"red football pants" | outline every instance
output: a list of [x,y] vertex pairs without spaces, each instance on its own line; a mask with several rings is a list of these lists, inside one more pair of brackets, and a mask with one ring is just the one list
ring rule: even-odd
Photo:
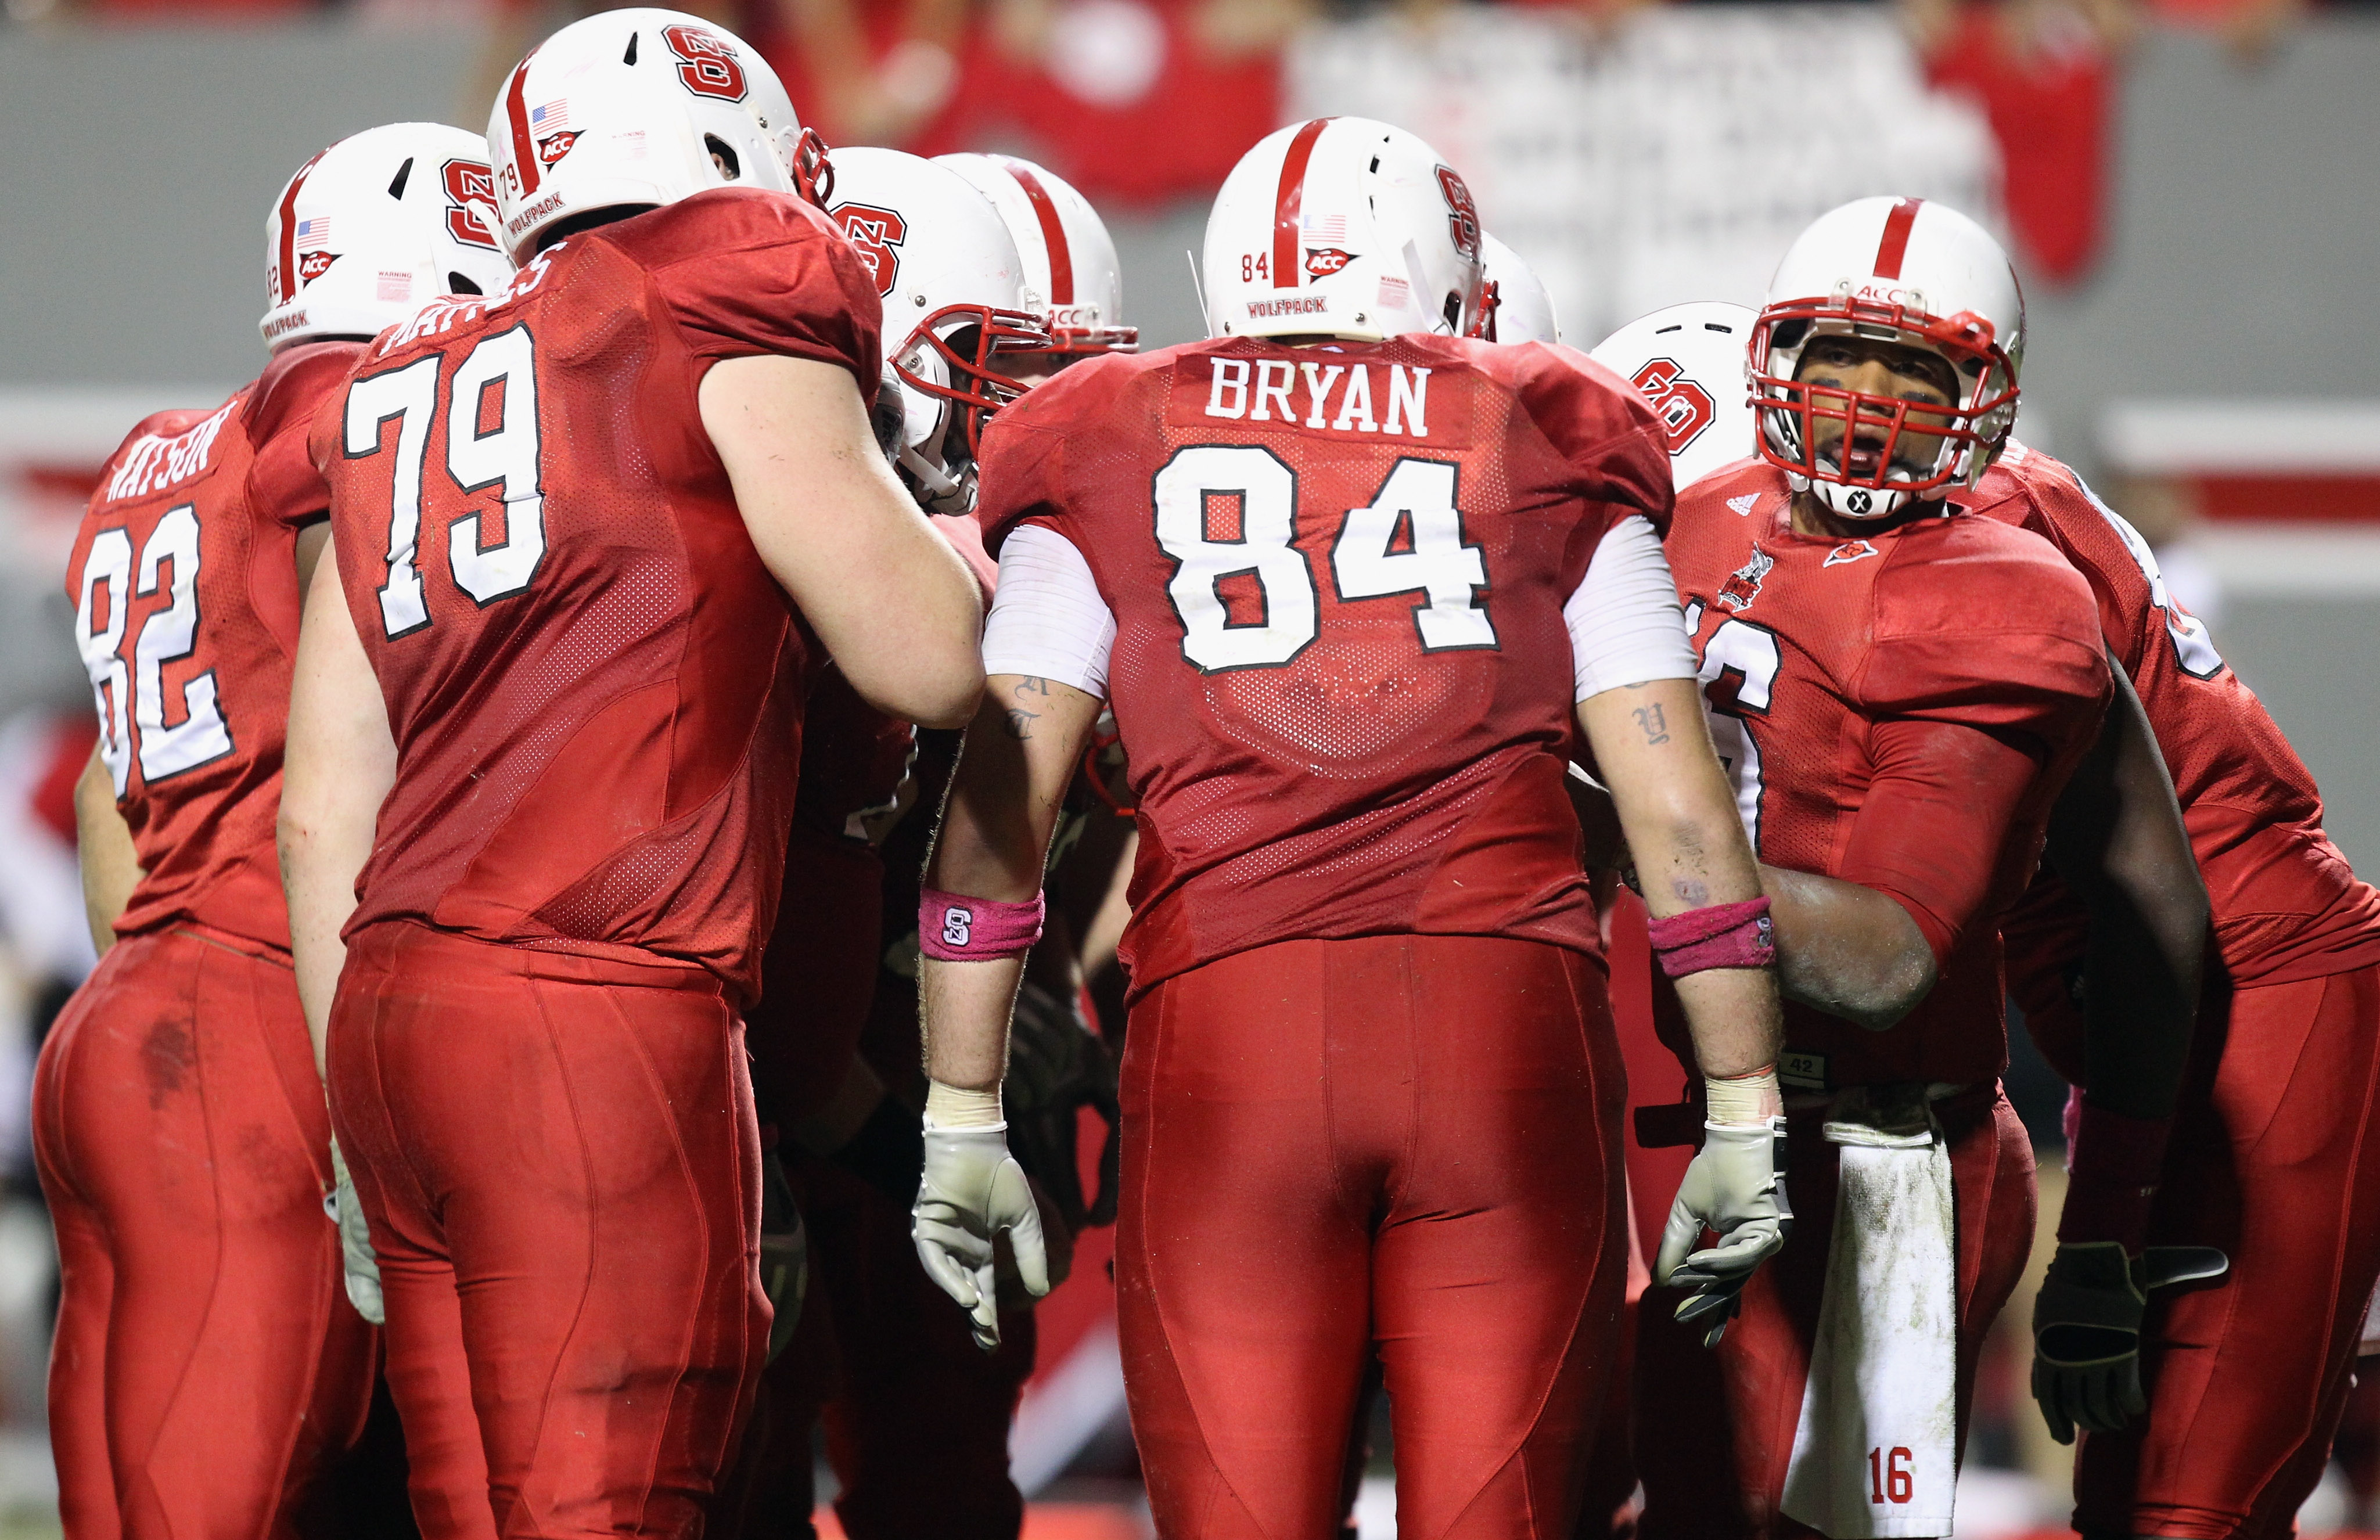
[[58,1236],[63,1291],[50,1371],[50,1420],[66,1533],[79,1540],[145,1537],[290,1537],[298,1534],[298,1510],[329,1464],[360,1435],[371,1395],[377,1335],[345,1302],[336,1231],[324,1214],[330,1129],[289,966],[180,930],[120,940],[62,1013],[44,1045],[34,1079],[33,1132],[37,1166]]
[[694,1535],[764,1358],[770,1312],[758,1279],[759,1152],[739,1023],[710,975],[484,944],[403,923],[370,927],[351,939],[329,1033],[333,1117],[373,1232],[387,1304],[387,1377],[406,1426],[416,1514],[426,1537]]
[[2344,1403],[2364,1312],[2380,1267],[2380,1141],[2371,1124],[2380,1099],[2380,965],[2326,977],[2240,989],[2225,1003],[2212,992],[2198,1026],[2207,1065],[2176,1122],[2149,1243],[2217,1245],[2232,1259],[2227,1280],[2159,1293],[2150,1309],[2143,1350],[2152,1409],[2145,1432],[2085,1437],[2077,1470],[2077,1526],[2094,1534],[2147,1534],[2200,1540],[2290,1534],[2296,1510],[2319,1480]]
[[[1701,1347],[1702,1328],[1682,1329],[1672,1316],[1679,1294],[1664,1288],[1647,1291],[1637,1312],[1635,1458],[1646,1498],[1640,1531],[1644,1540],[1757,1540],[1817,1533],[1777,1512],[1793,1445],[1824,1288],[1834,1220],[1838,1167],[1835,1149],[1822,1139],[1822,1113],[1791,1115],[1788,1191],[1795,1217],[1786,1246],[1761,1267],[1742,1292],[1742,1311],[1715,1352]],[[1936,1106],[1949,1144],[1957,1242],[1957,1411],[1962,1445],[1977,1361],[1985,1334],[2022,1275],[2034,1239],[2036,1207],[2032,1151],[2023,1126],[1997,1087],[1990,1095],[1974,1091]]]
[[1123,1182],[1118,1248],[1119,1325],[1130,1410],[1159,1534],[1176,1537],[1320,1537],[1336,1534],[1352,1412],[1369,1350],[1378,1352],[1391,1400],[1401,1535],[1568,1537],[1616,1338],[1626,1266],[1617,1133],[1624,1096],[1599,963],[1556,946],[1493,938],[1387,936],[1348,940],[1295,940],[1236,954],[1161,983],[1134,1006],[1123,1070]]

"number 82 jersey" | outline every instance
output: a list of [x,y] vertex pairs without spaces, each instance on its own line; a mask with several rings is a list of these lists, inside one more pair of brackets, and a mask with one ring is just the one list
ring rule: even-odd
[[980,512],[990,543],[1038,526],[1079,552],[1114,626],[1102,680],[1126,750],[1142,826],[1124,951],[1135,995],[1190,967],[1272,941],[1403,933],[1507,936],[1597,952],[1597,934],[1563,780],[1573,741],[1574,656],[1564,612],[1606,532],[1632,514],[1664,527],[1672,496],[1664,430],[1643,401],[1609,372],[1572,352],[1415,334],[1381,344],[1294,346],[1233,338],[1082,363],[1003,410],[986,433]]
[[103,469],[69,559],[67,589],[101,725],[99,746],[144,873],[115,928],[126,937],[190,923],[282,952],[290,944],[273,840],[298,608],[296,544],[299,527],[324,515],[328,494],[306,451],[310,412],[342,382],[359,346],[334,341],[285,349],[258,380],[215,409],[159,413],[137,426]]

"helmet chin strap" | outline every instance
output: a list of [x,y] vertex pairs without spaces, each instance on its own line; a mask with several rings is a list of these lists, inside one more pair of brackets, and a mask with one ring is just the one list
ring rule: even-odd
[[931,514],[963,515],[972,511],[976,501],[977,469],[970,463],[954,480],[940,467],[926,459],[915,447],[904,443],[896,463],[912,477],[921,508]]

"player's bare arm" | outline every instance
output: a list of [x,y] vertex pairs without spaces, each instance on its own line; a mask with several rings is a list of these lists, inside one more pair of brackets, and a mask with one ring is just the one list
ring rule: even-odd
[[[1000,1341],[994,1280],[994,1240],[1006,1232],[1027,1291],[1046,1294],[1050,1281],[1038,1208],[1023,1172],[1006,1148],[1000,1087],[1006,1067],[1009,1020],[1032,938],[1038,934],[1043,867],[1064,794],[1099,712],[1100,698],[1063,683],[1002,673],[990,677],[953,778],[942,824],[926,873],[920,988],[929,1093],[925,1117],[925,1168],[913,1222],[919,1255],[930,1277],[972,1316],[976,1340],[989,1351]],[[978,946],[988,954],[978,962],[953,955]]]
[[1787,998],[1877,1032],[1900,1022],[1927,996],[1937,978],[1937,964],[1920,929],[1902,904],[1876,890],[1838,879],[1763,865],[1761,875],[1777,928],[1779,982]]
[[886,712],[929,726],[962,726],[973,711],[983,684],[978,646],[983,614],[978,584],[950,545],[931,528],[885,462],[849,371],[837,365],[766,354],[722,360],[706,373],[698,392],[702,421],[725,467],[747,528],[765,564],[794,600],[861,697]]
[[[1736,955],[1663,964],[1674,978],[1705,1081],[1706,1114],[1703,1148],[1689,1170],[1664,1231],[1654,1279],[1689,1290],[1677,1318],[1708,1327],[1705,1344],[1716,1347],[1755,1268],[1782,1246],[1792,1218],[1784,1192],[1784,1108],[1774,1067],[1784,1038],[1778,983],[1774,964],[1758,869],[1701,711],[1697,680],[1676,677],[1602,690],[1577,704],[1577,717],[1610,793],[1653,918],[1656,952],[1663,952],[1663,921],[1697,915],[1721,921],[1737,916],[1748,944]],[[1734,937],[1718,929],[1696,933],[1695,947],[1726,947]],[[1717,1233],[1718,1244],[1699,1250],[1706,1228]]]
[[307,597],[294,675],[277,841],[289,913],[298,986],[320,1071],[323,1068],[328,1018],[346,952],[341,932],[354,908],[356,879],[370,855],[379,808],[395,779],[396,756],[382,696],[357,633],[341,587],[334,553],[325,549],[316,565]]
[[113,928],[143,875],[128,826],[116,804],[111,774],[96,746],[75,787],[78,856],[87,920],[96,952],[104,955],[115,940]]

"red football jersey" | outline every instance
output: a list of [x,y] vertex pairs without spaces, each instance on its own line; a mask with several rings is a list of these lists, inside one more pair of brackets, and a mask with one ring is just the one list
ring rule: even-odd
[[1573,732],[1573,659],[1562,611],[1606,530],[1630,513],[1666,526],[1671,495],[1663,428],[1619,379],[1576,353],[1411,336],[1381,345],[1299,348],[1239,338],[1082,362],[1003,411],[986,434],[981,518],[995,547],[1019,520],[1047,525],[1079,548],[1117,624],[1107,678],[1139,809],[1141,834],[1124,952],[1135,992],[1219,956],[1279,940],[1404,932],[1525,937],[1594,953],[1599,941],[1562,776]]
[[[2204,625],[2170,598],[2146,542],[2061,463],[2013,443],[1976,489],[1957,499],[1978,513],[2033,530],[2055,543],[2092,586],[2107,643],[2127,671],[2160,742],[2209,894],[2220,961],[2233,985],[2274,984],[2318,976],[2380,962],[2380,891],[2359,880],[2322,828],[2322,804],[2313,780],[2254,695],[2224,662]],[[2079,902],[2046,876],[2006,925],[2014,993],[2036,1026],[2063,1040],[2058,1057],[2079,1071],[2079,1025],[2068,999],[2065,973],[2081,960],[2087,927]]]
[[215,410],[163,412],[138,426],[104,467],[72,550],[66,587],[77,608],[77,640],[95,690],[103,751],[144,874],[115,928],[124,936],[194,922],[285,952],[290,940],[273,838],[299,600],[295,552],[298,528],[325,514],[328,491],[307,454],[306,429],[312,410],[344,381],[360,345],[320,342],[283,351],[261,376]]
[[771,353],[840,364],[874,393],[880,313],[874,281],[829,221],[789,195],[724,188],[565,239],[531,260],[501,296],[441,302],[375,343],[338,406],[317,418],[313,449],[332,481],[334,541],[348,603],[387,703],[399,759],[349,929],[405,917],[498,943],[704,966],[748,999],[780,887],[812,643],[752,545],[698,409],[698,382],[715,359]]
[[[2050,805],[2095,735],[2111,685],[2088,587],[2046,541],[1987,520],[1961,515],[1917,519],[1863,540],[1804,536],[1792,531],[1784,474],[1756,461],[1705,479],[1682,494],[1667,547],[1701,662],[1713,736],[1737,786],[1742,814],[1764,863],[1875,886],[1906,905],[1936,951],[1940,980],[1909,1018],[1880,1034],[1789,1001],[1786,1082],[1805,1089],[1910,1080],[1973,1084],[1996,1079],[2007,1057],[1997,916],[2023,891],[2037,865]],[[1912,746],[1944,726],[1963,729],[1989,786],[1912,782],[1903,764]]]

